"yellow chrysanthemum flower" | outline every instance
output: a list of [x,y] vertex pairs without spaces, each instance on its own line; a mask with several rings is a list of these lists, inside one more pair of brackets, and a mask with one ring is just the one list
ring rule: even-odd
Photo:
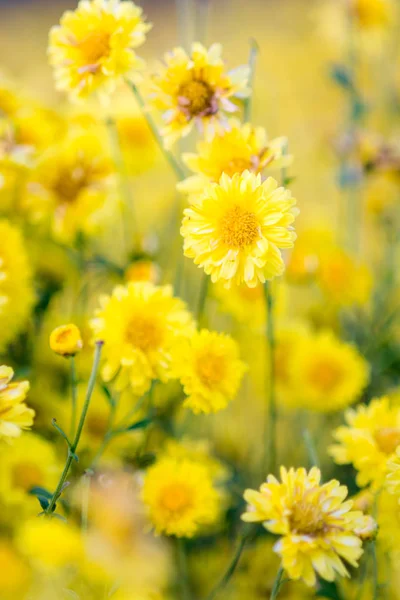
[[388,26],[393,18],[393,3],[389,0],[350,0],[350,9],[354,18],[361,28],[366,29]]
[[146,282],[129,282],[126,287],[120,286],[116,287],[111,296],[100,297],[100,307],[91,323],[95,340],[101,340],[105,342],[103,354],[105,364],[102,370],[102,376],[107,382],[118,375],[118,385],[121,389],[130,386],[133,392],[138,395],[145,393],[150,387],[152,380],[158,379],[164,382],[172,378],[172,352],[179,339],[192,333],[194,329],[194,323],[183,301],[174,297],[170,286],[158,287]]
[[222,280],[228,289],[232,283],[240,284],[245,282],[250,288],[282,274],[285,266],[279,249],[292,247],[296,236],[291,225],[299,211],[294,206],[296,201],[292,197],[290,191],[278,186],[277,182],[271,177],[262,183],[261,176],[246,171],[241,174],[236,174],[231,178],[225,174],[221,176],[219,184],[213,183],[206,185],[203,195],[184,211],[181,233],[184,238],[184,253],[209,274],[213,282]]
[[101,139],[92,133],[83,133],[74,131],[57,145],[44,154],[31,174],[27,183],[24,201],[24,207],[34,222],[48,221],[54,234],[64,239],[71,240],[80,232],[89,235],[94,233],[99,229],[105,204],[109,196],[113,181],[112,175],[113,171],[112,163],[102,146]]
[[199,43],[193,43],[189,56],[183,48],[175,48],[172,52],[165,54],[165,63],[153,77],[151,84],[150,104],[162,111],[164,120],[167,124],[162,133],[166,145],[169,146],[179,138],[188,134],[195,124],[205,131],[207,136],[221,129],[221,125],[228,126],[226,114],[237,111],[237,106],[231,101],[237,98],[243,98],[249,95],[250,91],[247,87],[249,72],[248,66],[241,66],[232,71],[227,72],[221,56],[222,48],[220,44],[213,44],[208,50]]
[[336,338],[331,331],[322,331],[314,335],[305,336],[297,343],[289,365],[289,374],[293,403],[304,408],[321,412],[337,411],[344,408],[359,399],[369,380],[369,369],[366,360],[360,355],[355,347]]
[[279,169],[289,166],[293,157],[283,154],[288,141],[284,137],[268,140],[265,129],[261,127],[254,127],[249,123],[242,124],[237,120],[231,119],[229,129],[219,132],[210,140],[199,141],[197,145],[197,153],[185,153],[182,157],[184,162],[195,175],[188,178],[178,184],[178,189],[184,193],[193,194],[201,193],[206,183],[211,182],[218,183],[222,174],[225,173],[231,177],[236,173],[242,173],[245,169],[257,174],[263,172],[267,169]]
[[32,284],[32,275],[26,251],[20,231],[6,220],[0,220],[0,351],[23,329],[26,324],[34,301],[34,296]]
[[130,77],[144,63],[136,54],[134,49],[142,45],[151,26],[143,21],[142,9],[130,1],[110,0],[81,0],[76,10],[65,12],[60,21],[60,25],[53,27],[50,32],[48,50],[50,63],[54,68],[57,89],[68,92],[72,98],[85,98],[94,92],[111,93],[123,76]]
[[180,459],[171,457],[165,457],[149,468],[145,476],[142,494],[143,501],[147,508],[149,518],[158,534],[162,533],[179,537],[192,537],[203,527],[213,525],[219,516],[219,495],[213,484],[212,477],[204,463],[187,458]]
[[337,248],[323,254],[317,274],[317,281],[327,300],[339,306],[347,306],[356,304],[361,305],[365,304],[369,299],[371,294],[373,282],[371,272],[365,264],[359,264],[355,262],[353,258],[341,249]]
[[176,373],[182,383],[184,391],[187,396],[183,406],[191,409],[195,414],[202,413],[210,414],[223,410],[236,395],[246,368],[245,364],[240,360],[238,344],[229,336],[221,333],[213,332],[204,329],[199,332],[194,333],[188,342],[180,345],[175,354],[175,364]]
[[23,429],[28,429],[32,426],[35,413],[32,409],[28,408],[24,401],[27,395],[29,388],[29,381],[24,381],[11,383],[14,373],[12,368],[4,365],[0,367],[0,438],[14,438],[20,436]]
[[246,490],[244,497],[249,506],[247,512],[242,515],[243,520],[249,522],[261,522],[268,531],[282,536],[273,548],[281,557],[283,567],[291,580],[303,579],[307,585],[312,586],[316,584],[316,573],[325,580],[333,581],[338,573],[341,576],[349,576],[343,560],[354,567],[358,567],[358,560],[362,554],[362,544],[359,534],[366,526],[366,518],[361,512],[352,510],[353,501],[345,501],[348,493],[347,488],[334,479],[321,485],[321,473],[315,466],[308,474],[305,469],[288,469],[281,467],[281,483],[272,474],[267,477],[267,482],[261,485],[260,491]]
[[358,472],[356,480],[359,486],[363,487],[371,483],[378,488],[383,484],[390,460],[394,459],[396,450],[400,443],[400,408],[396,406],[391,406],[387,397],[375,399],[367,406],[363,404],[353,409],[346,411],[345,416],[346,425],[336,429],[333,435],[337,443],[330,448],[330,453],[337,464],[352,464]]
[[81,333],[78,327],[73,324],[66,324],[68,325],[63,325],[56,328],[51,332],[49,341],[50,347],[55,353],[65,357],[75,356],[83,347],[83,343]]

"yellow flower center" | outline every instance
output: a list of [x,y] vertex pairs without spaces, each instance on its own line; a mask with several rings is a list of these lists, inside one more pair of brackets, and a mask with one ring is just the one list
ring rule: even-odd
[[126,332],[126,338],[129,343],[143,351],[146,352],[157,349],[161,346],[163,339],[163,334],[161,325],[157,318],[151,315],[147,316],[140,315],[132,318],[127,327]]
[[319,506],[307,501],[306,499],[303,499],[293,504],[289,519],[291,531],[298,534],[309,535],[317,535],[326,531],[327,527],[322,513]]
[[330,392],[334,390],[341,381],[343,374],[343,370],[341,365],[336,364],[330,360],[325,359],[321,359],[314,364],[309,374],[310,380],[317,388],[324,392]]
[[204,353],[197,357],[196,364],[196,371],[198,376],[203,384],[208,387],[212,387],[219,384],[223,380],[226,375],[226,362],[223,356],[211,352],[206,354]]
[[97,63],[103,58],[108,56],[110,51],[110,34],[103,31],[96,31],[89,34],[83,39],[79,41],[77,45],[82,55],[82,58],[85,65],[96,66],[98,67]]
[[183,513],[192,506],[192,491],[184,482],[175,482],[168,485],[163,489],[160,504],[163,508],[173,513],[183,514]]
[[43,481],[42,473],[40,469],[36,464],[26,461],[28,462],[22,462],[14,466],[12,473],[12,477],[13,485],[17,488],[23,489],[24,491],[28,491],[34,487],[40,485]]
[[240,249],[250,245],[256,241],[260,236],[260,226],[255,214],[236,205],[229,209],[221,220],[220,227],[222,242],[229,247],[233,249]]
[[190,116],[196,116],[203,113],[207,114],[213,112],[212,102],[214,94],[213,90],[208,83],[201,80],[197,80],[193,79],[181,85],[178,92],[178,96],[182,110],[187,111]]
[[226,163],[220,173],[225,173],[231,177],[237,173],[242,173],[246,170],[252,170],[253,168],[251,161],[245,158],[241,157],[231,158],[233,159]]
[[82,165],[77,165],[73,168],[69,168],[61,169],[52,187],[54,192],[61,202],[70,203],[76,201],[81,191],[89,186],[89,175],[86,169]]
[[374,432],[374,437],[377,444],[380,450],[384,453],[390,455],[394,453],[396,449],[400,444],[400,429],[393,427],[384,427],[380,428]]

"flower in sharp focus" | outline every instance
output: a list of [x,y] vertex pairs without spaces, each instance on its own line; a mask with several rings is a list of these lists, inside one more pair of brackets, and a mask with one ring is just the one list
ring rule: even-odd
[[208,50],[199,43],[193,43],[189,56],[183,48],[175,48],[172,52],[165,54],[165,62],[153,77],[151,83],[151,93],[149,99],[149,103],[163,112],[163,119],[167,123],[162,133],[166,145],[169,146],[179,138],[188,134],[191,130],[194,124],[205,130],[207,136],[224,127],[228,127],[227,113],[235,112],[238,108],[232,100],[246,97],[250,92],[247,86],[249,74],[249,66],[242,66],[227,72],[221,56],[222,49],[220,44],[213,44]]
[[266,483],[261,484],[260,491],[246,490],[244,497],[248,504],[248,511],[241,516],[243,520],[249,522],[261,522],[269,532],[282,536],[273,548],[281,558],[283,567],[290,579],[303,579],[308,586],[315,586],[317,574],[325,580],[333,581],[337,575],[348,576],[345,562],[354,567],[358,567],[358,560],[362,554],[362,542],[359,535],[371,523],[361,512],[352,510],[353,502],[346,499],[349,490],[334,479],[321,485],[321,473],[315,466],[307,473],[305,469],[288,469],[281,467],[281,482],[269,474]]
[[237,120],[231,119],[229,128],[216,133],[211,139],[199,141],[197,145],[197,153],[185,153],[182,157],[184,162],[194,174],[178,184],[178,190],[190,194],[200,194],[207,182],[218,182],[223,172],[232,177],[235,173],[243,173],[246,169],[256,174],[273,169],[281,169],[290,165],[293,157],[284,153],[288,141],[284,137],[268,140],[265,129],[261,127],[254,127],[249,123],[242,124]]
[[14,373],[12,368],[4,365],[0,367],[0,438],[14,438],[20,436],[23,429],[28,429],[32,426],[35,413],[32,409],[28,408],[24,401],[27,395],[29,388],[29,381],[24,381],[11,383]]
[[400,444],[400,408],[396,406],[390,406],[388,397],[371,400],[373,401],[367,406],[362,404],[355,408],[346,411],[345,416],[346,425],[338,427],[334,433],[336,444],[331,446],[330,453],[337,464],[352,464],[357,471],[357,483],[361,488],[372,483],[374,488],[380,488],[384,481],[389,468],[393,469],[397,448]]
[[181,344],[175,355],[176,365],[176,372],[183,386],[184,391],[187,396],[183,406],[191,409],[194,413],[214,413],[224,409],[237,394],[246,366],[239,358],[239,348],[237,343],[229,336],[221,333],[213,332],[204,329],[199,332],[195,332],[185,344]]
[[191,334],[194,329],[194,322],[183,301],[173,296],[171,286],[156,286],[147,282],[130,282],[125,287],[121,286],[116,287],[111,295],[100,297],[100,307],[91,323],[95,340],[100,339],[105,342],[103,354],[105,362],[102,371],[103,378],[108,382],[118,375],[118,385],[121,389],[130,386],[133,392],[138,395],[145,393],[150,387],[152,380],[158,379],[165,382],[172,378],[172,359],[173,350],[179,340]]
[[53,27],[50,32],[48,49],[50,64],[53,66],[57,89],[70,93],[70,97],[82,99],[97,91],[107,93],[112,92],[123,77],[131,77],[144,63],[135,53],[135,49],[143,44],[151,25],[143,21],[142,9],[130,1],[110,0],[81,0],[76,10],[65,12],[58,26]]
[[56,328],[51,332],[49,343],[51,348],[55,353],[65,357],[75,356],[83,347],[83,343],[81,333],[78,327],[73,324],[66,324],[68,325],[63,325]]
[[271,177],[262,183],[261,176],[246,171],[241,174],[236,174],[231,178],[224,173],[221,177],[219,183],[211,183],[206,186],[202,195],[189,208],[185,209],[181,230],[184,241],[184,253],[211,276],[212,282],[223,281],[228,289],[232,283],[239,284],[244,282],[250,287],[255,287],[258,282],[264,282],[282,274],[284,270],[284,264],[280,250],[292,247],[296,236],[292,226],[298,211],[294,206],[296,202],[289,191],[282,187]]
[[148,511],[149,518],[154,527],[156,532],[179,537],[193,537],[202,527],[214,525],[219,515],[219,495],[213,484],[212,475],[204,463],[188,458],[176,458],[168,456],[159,460],[146,472],[142,494],[143,501]]

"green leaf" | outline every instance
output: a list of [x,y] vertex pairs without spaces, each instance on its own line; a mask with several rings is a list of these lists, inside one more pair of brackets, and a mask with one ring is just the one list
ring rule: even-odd
[[45,488],[38,486],[34,486],[29,490],[29,494],[32,495],[38,496],[39,495],[44,497],[48,499],[49,501],[52,497],[52,493],[45,489]]
[[131,431],[141,429],[146,427],[155,419],[151,418],[146,418],[144,419],[136,422],[130,425],[125,428],[125,431]]
[[108,387],[104,384],[103,384],[100,386],[105,396],[107,401],[112,408],[115,407],[116,404],[111,392]]
[[335,64],[331,66],[331,75],[335,82],[341,87],[346,90],[353,90],[354,86],[351,74],[345,65]]
[[333,582],[328,582],[323,580],[319,580],[318,586],[318,590],[316,593],[316,598],[324,598],[332,600],[343,600],[339,592],[335,583]]

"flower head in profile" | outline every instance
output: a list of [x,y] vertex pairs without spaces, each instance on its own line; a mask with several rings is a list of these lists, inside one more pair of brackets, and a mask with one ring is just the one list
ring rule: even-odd
[[137,395],[141,395],[149,389],[152,381],[156,379],[166,381],[172,378],[172,361],[174,348],[182,338],[192,334],[194,327],[194,323],[184,301],[173,297],[171,286],[156,286],[148,282],[131,282],[124,286],[117,286],[110,296],[100,297],[100,307],[96,312],[96,316],[91,322],[94,339],[105,341],[103,354],[105,362],[102,371],[103,378],[108,382],[118,375],[118,386],[122,389],[128,387]]
[[317,575],[328,581],[333,581],[337,575],[348,576],[345,563],[357,568],[362,551],[361,533],[371,529],[370,518],[364,516],[362,512],[352,510],[353,502],[346,499],[349,490],[334,479],[321,485],[321,473],[315,466],[307,473],[305,469],[288,469],[281,467],[281,482],[269,474],[266,483],[262,484],[259,491],[246,490],[244,497],[248,504],[248,510],[242,516],[243,520],[249,522],[262,522],[267,531],[282,536],[273,548],[281,558],[283,567],[290,579],[302,579],[309,586],[315,585]]
[[144,64],[134,50],[144,43],[146,34],[151,26],[143,20],[142,9],[130,1],[110,0],[81,0],[76,10],[65,12],[58,25],[50,30],[48,51],[50,63],[54,69],[56,85],[59,90],[68,92],[72,98],[84,99],[94,92],[111,93],[122,78],[130,76]]
[[375,488],[380,488],[384,482],[389,467],[393,473],[396,462],[396,451],[400,444],[400,408],[396,406],[391,406],[387,397],[371,400],[369,406],[362,404],[345,412],[345,418],[346,424],[336,429],[334,433],[336,444],[331,446],[330,453],[337,464],[352,464],[357,471],[357,483],[361,488],[371,483]]
[[330,330],[324,330],[314,334],[306,335],[299,339],[288,365],[291,390],[293,397],[290,403],[319,412],[327,412],[340,410],[355,402],[359,399],[369,380],[369,368],[367,362],[353,345],[340,341]]
[[237,119],[232,119],[229,124],[229,128],[218,132],[209,140],[205,139],[197,143],[197,153],[185,153],[182,157],[184,162],[194,174],[178,184],[178,189],[189,194],[199,194],[208,182],[218,183],[222,174],[225,173],[231,177],[236,173],[243,173],[246,169],[256,174],[271,170],[281,169],[290,165],[293,157],[284,153],[288,141],[284,137],[268,140],[267,134],[264,128],[253,126],[249,123],[241,124]]
[[143,501],[147,509],[149,518],[157,533],[162,533],[179,537],[192,537],[204,527],[213,525],[217,521],[219,514],[219,494],[213,484],[213,476],[203,461],[197,461],[190,458],[177,458],[167,456],[159,460],[146,472],[142,494]]
[[24,381],[13,383],[11,381],[14,375],[13,369],[4,365],[0,367],[0,438],[15,438],[21,435],[22,430],[28,429],[32,426],[35,413],[33,409],[28,408],[24,401],[25,401],[29,388],[29,381]]
[[66,324],[68,325],[63,325],[56,328],[51,332],[49,343],[51,348],[55,353],[65,357],[75,356],[83,347],[83,343],[81,333],[78,327],[73,324]]
[[199,43],[193,43],[189,56],[183,48],[176,48],[165,56],[165,62],[153,77],[151,83],[150,104],[163,112],[163,117],[166,125],[162,133],[167,147],[181,137],[187,135],[195,123],[209,135],[227,125],[227,113],[234,113],[238,107],[231,100],[245,97],[250,93],[247,86],[249,74],[249,67],[243,66],[228,72],[221,57],[222,49],[219,44],[213,44],[208,50]]
[[212,282],[223,281],[227,289],[233,284],[245,283],[250,287],[255,287],[258,282],[264,282],[282,274],[284,270],[284,263],[280,250],[292,247],[296,236],[292,226],[298,211],[294,206],[296,202],[289,191],[282,187],[271,177],[262,183],[261,176],[246,171],[241,174],[236,174],[231,178],[225,174],[221,176],[219,183],[211,183],[206,186],[203,193],[189,208],[185,209],[181,230],[184,241],[184,253],[211,276]]
[[182,384],[187,397],[183,405],[196,413],[214,413],[224,409],[235,396],[237,392],[246,368],[245,364],[240,360],[238,344],[229,336],[221,333],[213,332],[204,329],[195,333],[188,339],[186,344],[182,344],[175,354],[176,372]]

